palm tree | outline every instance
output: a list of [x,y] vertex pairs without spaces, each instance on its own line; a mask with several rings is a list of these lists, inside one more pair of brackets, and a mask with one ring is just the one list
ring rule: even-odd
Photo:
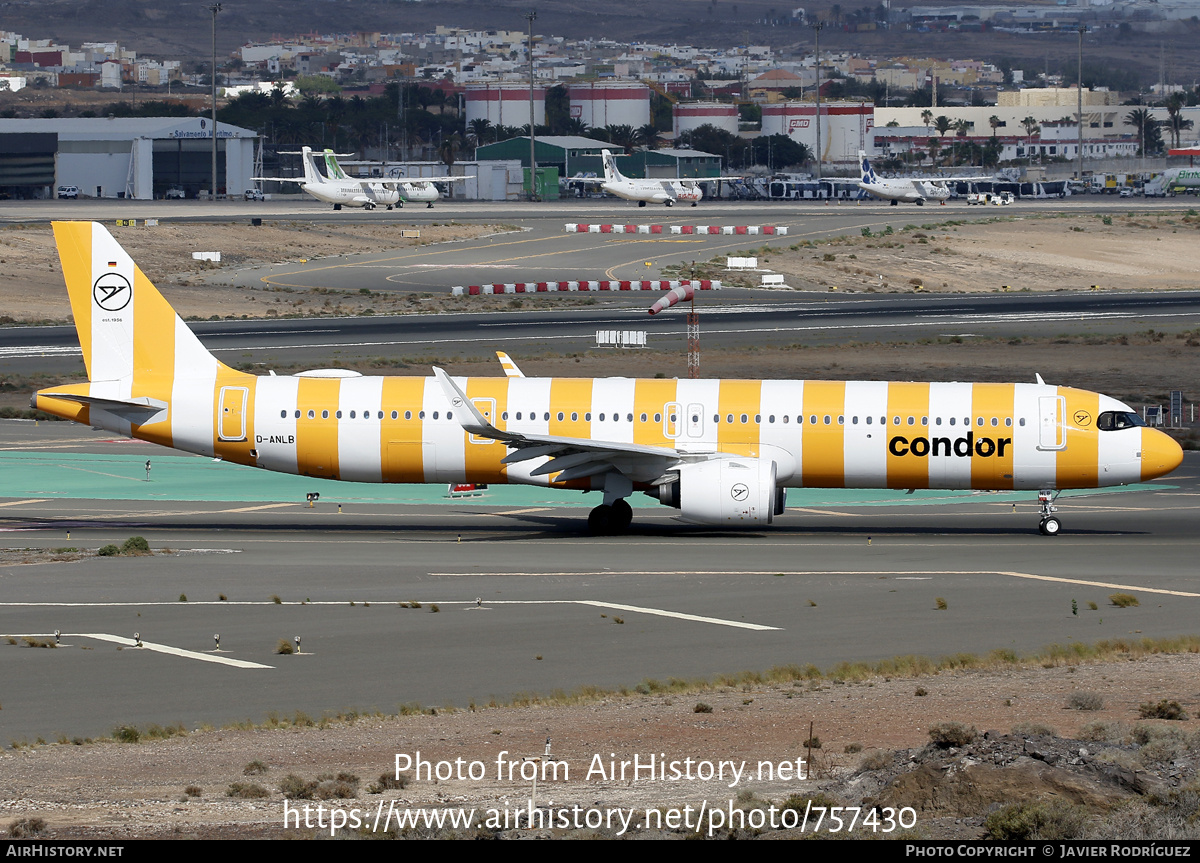
[[609,134],[609,139],[612,144],[622,147],[626,151],[632,150],[636,143],[636,137],[633,127],[629,125],[619,124],[606,127]]
[[955,136],[964,140],[956,144],[954,148],[956,158],[957,152],[965,143],[969,153],[970,149],[970,145],[965,140],[973,124],[965,119],[959,119],[952,124],[955,131]]
[[636,129],[634,135],[637,145],[651,149],[655,149],[658,143],[658,131],[653,124],[646,124]]
[[1032,163],[1031,138],[1036,133],[1040,133],[1040,127],[1035,119],[1031,116],[1028,116],[1021,121],[1027,135],[1027,153]]
[[1179,148],[1181,141],[1181,133],[1185,130],[1192,128],[1193,122],[1183,118],[1181,111],[1185,104],[1185,99],[1181,93],[1172,93],[1166,100],[1164,104],[1168,113],[1168,118],[1165,125],[1171,134],[1174,148]]
[[1125,123],[1138,129],[1139,153],[1144,156],[1146,153],[1146,129],[1148,125],[1154,123],[1151,113],[1146,107],[1133,109],[1125,118]]
[[933,114],[931,110],[927,109],[921,113],[921,119],[925,126],[927,131],[927,135],[929,134],[933,118]]
[[476,118],[469,123],[469,130],[468,135],[474,142],[476,147],[488,143],[490,138],[493,134],[494,130],[489,120],[485,118]]

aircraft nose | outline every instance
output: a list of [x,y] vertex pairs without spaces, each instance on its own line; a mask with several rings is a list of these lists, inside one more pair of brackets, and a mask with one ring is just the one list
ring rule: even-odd
[[1168,474],[1181,464],[1183,457],[1183,451],[1180,445],[1168,435],[1155,429],[1145,428],[1142,431],[1141,470],[1141,480],[1148,480]]

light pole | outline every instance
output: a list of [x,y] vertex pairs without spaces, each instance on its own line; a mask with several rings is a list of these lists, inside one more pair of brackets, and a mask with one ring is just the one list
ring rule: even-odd
[[[821,179],[822,150],[821,137],[821,92],[820,67],[819,34],[824,25],[820,20],[810,24],[814,32],[815,39],[816,105],[816,178],[819,185]],[[818,194],[821,192],[818,187]]]
[[222,5],[218,2],[207,7],[212,15],[212,63],[211,86],[211,104],[212,142],[211,165],[212,180],[211,191],[212,199],[216,199],[218,191],[217,154],[216,84],[216,23],[217,15],[222,9]]
[[1078,27],[1079,42],[1078,47],[1078,77],[1077,81],[1078,137],[1077,147],[1078,151],[1078,179],[1081,184],[1083,180],[1083,124],[1082,101],[1082,40],[1087,28],[1082,22]]
[[533,22],[537,16],[536,10],[530,10],[526,15],[528,27],[529,81],[529,119],[530,141],[530,201],[537,200],[536,174],[537,168],[535,149],[534,84],[533,26]]

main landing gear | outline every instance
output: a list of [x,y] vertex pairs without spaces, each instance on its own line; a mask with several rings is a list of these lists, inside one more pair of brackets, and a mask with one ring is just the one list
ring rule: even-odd
[[646,201],[642,200],[638,202],[638,207],[641,208],[646,206]]
[[606,504],[598,506],[592,509],[588,518],[588,532],[595,536],[614,535],[620,535],[626,533],[631,523],[633,514],[631,505],[624,499],[619,499],[610,505]]
[[593,535],[618,535],[626,533],[631,523],[633,514],[631,505],[624,499],[633,492],[632,482],[624,475],[614,470],[604,475],[604,503],[592,509],[588,518],[588,531]]
[[1060,492],[1052,490],[1041,490],[1038,497],[1041,520],[1039,526],[1039,532],[1045,536],[1057,536],[1061,530],[1061,520],[1052,514],[1058,510],[1053,504]]

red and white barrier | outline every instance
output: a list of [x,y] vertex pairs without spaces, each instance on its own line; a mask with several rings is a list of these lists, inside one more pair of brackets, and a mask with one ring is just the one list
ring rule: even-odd
[[[633,281],[574,281],[492,284],[452,287],[452,296],[562,292],[635,291],[669,291],[690,284],[686,281],[674,280],[635,280]],[[720,280],[696,280],[691,283],[697,290],[721,290]]]
[[566,223],[564,232],[571,233],[654,234],[662,234],[667,231],[672,234],[743,235],[787,235],[788,226],[761,225],[747,226],[700,226],[696,225],[680,226],[625,224],[596,224]]

